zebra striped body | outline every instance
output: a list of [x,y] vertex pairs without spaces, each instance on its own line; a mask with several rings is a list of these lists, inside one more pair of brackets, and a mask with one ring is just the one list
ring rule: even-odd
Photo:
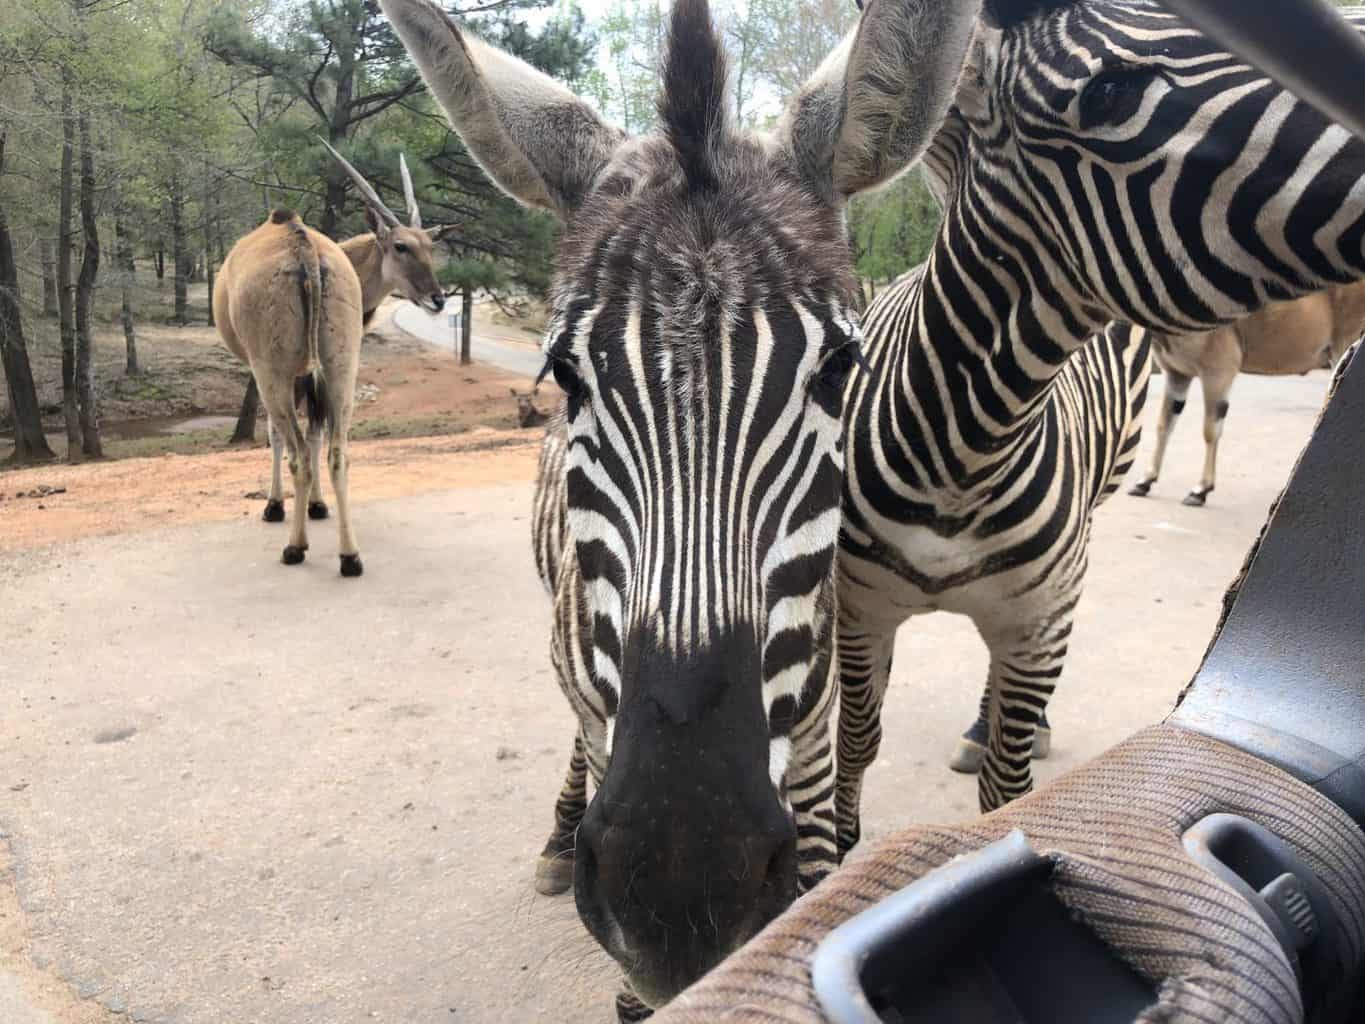
[[[854,288],[843,213],[849,196],[887,181],[923,151],[946,110],[972,25],[972,5],[877,0],[856,33],[831,55],[770,135],[741,135],[728,124],[723,57],[703,0],[678,0],[671,26],[658,135],[614,141],[591,174],[557,197],[568,209],[544,350],[566,404],[545,438],[533,510],[533,546],[538,573],[554,600],[551,662],[577,720],[573,754],[536,879],[543,894],[572,889],[587,930],[625,967],[630,988],[617,1002],[618,1017],[634,1020],[696,979],[835,866],[834,770],[828,718],[835,698],[835,560],[841,519],[843,400],[863,339],[848,306]],[[551,103],[521,130],[532,141],[559,132],[576,144],[586,112]],[[540,167],[571,176],[584,158],[554,155],[537,163],[513,162],[508,179],[538,197],[545,182],[525,179]],[[467,113],[492,157],[506,157],[504,125],[479,122],[494,106],[481,103]],[[431,61],[438,69],[484,54],[465,37],[459,50],[440,43]],[[411,30],[419,46],[445,36],[426,14]],[[490,57],[482,79],[495,85],[508,70]],[[446,102],[463,111],[468,84]]]
[[[873,0],[856,31],[827,57],[769,134],[743,134],[730,124],[726,58],[705,0],[676,0],[670,19],[656,134],[628,138],[557,82],[469,34],[432,0],[381,0],[381,7],[473,157],[513,198],[555,213],[563,225],[544,354],[566,398],[563,429],[548,442],[537,500],[536,562],[555,599],[554,665],[579,721],[570,773],[537,884],[546,891],[572,882],[579,918],[628,976],[617,1015],[629,1019],[667,1001],[759,929],[834,863],[833,774],[827,720],[833,696],[834,580],[842,488],[842,404],[862,336],[844,309],[854,289],[844,215],[849,197],[888,181],[923,153],[949,106],[973,28],[975,2]],[[584,809],[588,773],[598,782]]]
[[857,842],[862,773],[875,757],[895,629],[910,615],[943,609],[970,615],[990,650],[989,735],[978,786],[983,810],[1027,792],[1034,731],[1060,675],[1085,572],[1090,515],[1131,463],[1148,369],[1146,332],[1111,324],[1099,340],[1087,341],[1110,320],[1162,331],[1195,331],[1237,318],[1267,302],[1362,276],[1364,146],[1148,0],[987,0],[952,111],[925,159],[945,216],[927,264],[879,298],[864,319],[873,373],[852,383],[847,409],[845,521],[839,560],[841,702],[837,808],[840,848]]
[[[991,688],[1005,680],[1012,700],[1032,701],[1040,716],[1060,670],[1082,586],[1093,510],[1115,492],[1136,455],[1151,363],[1147,332],[1113,323],[1066,360],[1044,400],[1027,415],[1027,426],[1000,449],[998,464],[965,486],[945,485],[946,475],[928,487],[885,442],[900,435],[924,452],[939,438],[908,435],[915,382],[903,390],[896,370],[909,362],[910,335],[896,330],[916,300],[923,268],[915,269],[883,293],[864,317],[871,374],[853,382],[847,413],[845,517],[839,559],[840,639],[843,686],[839,738],[841,839],[846,850],[858,836],[856,782],[877,753],[879,701],[866,680],[876,677],[884,688],[896,628],[908,617],[939,611],[970,616],[993,654],[981,716],[988,721]],[[1010,797],[983,775],[983,802],[992,806]],[[983,748],[989,733],[974,726]]]

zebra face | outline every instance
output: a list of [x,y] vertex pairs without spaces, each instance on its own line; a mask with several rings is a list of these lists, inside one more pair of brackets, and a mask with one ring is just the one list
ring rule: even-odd
[[1244,315],[1267,303],[1359,277],[1365,269],[1360,181],[1365,172],[1365,145],[1235,58],[1152,0],[986,0],[984,18],[971,47],[955,109],[929,156],[938,191],[961,216],[988,221],[1002,251],[1017,250],[1028,239],[1031,279],[1055,281],[1075,315],[1094,324],[1119,318],[1172,333],[1202,330]]
[[745,137],[729,123],[726,60],[705,0],[674,0],[659,103],[660,133],[629,139],[561,85],[470,35],[430,0],[381,0],[382,8],[474,158],[510,195],[556,214],[564,224],[548,362],[568,397],[570,448],[564,469],[572,559],[565,559],[556,596],[556,668],[576,711],[587,764],[606,770],[574,844],[576,902],[589,931],[623,964],[639,996],[662,1003],[746,938],[836,862],[828,716],[832,695],[832,570],[841,488],[840,413],[844,384],[857,358],[858,331],[845,311],[853,286],[843,218],[849,197],[888,181],[921,155],[948,109],[977,14],[976,2],[871,0],[858,28],[822,64],[769,135]]
[[840,516],[842,395],[861,337],[822,270],[820,252],[841,250],[839,218],[812,215],[795,231],[790,210],[774,211],[774,185],[798,199],[796,184],[767,175],[762,193],[746,185],[747,174],[720,188],[696,191],[681,187],[675,172],[588,205],[566,240],[566,267],[545,348],[567,402],[570,444],[566,474],[569,528],[582,581],[586,660],[605,720],[607,772],[577,834],[575,887],[581,915],[592,933],[627,966],[638,994],[657,1004],[700,975],[789,903],[797,887],[797,838],[788,779],[794,729],[816,721],[830,691],[834,556]]

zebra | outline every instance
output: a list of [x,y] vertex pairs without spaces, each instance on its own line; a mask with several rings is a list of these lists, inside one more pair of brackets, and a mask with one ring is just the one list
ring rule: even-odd
[[[549,368],[567,398],[561,462],[568,540],[543,560],[555,566],[552,659],[579,726],[549,853],[563,885],[572,835],[572,879],[578,913],[592,936],[623,965],[629,986],[616,1005],[621,1018],[637,1018],[696,979],[834,866],[833,755],[828,723],[834,695],[834,559],[840,519],[842,402],[846,381],[861,356],[845,217],[849,197],[892,179],[921,154],[946,114],[979,8],[956,0],[874,0],[855,31],[824,62],[770,134],[741,134],[729,124],[725,58],[705,0],[676,0],[671,17],[657,134],[628,139],[560,85],[466,33],[429,0],[382,0],[383,9],[475,159],[513,198],[557,212],[564,225],[544,347]],[[596,792],[585,808],[586,775]]]
[[[1213,44],[1154,0],[986,0],[951,112],[924,159],[945,214],[925,268],[881,295],[863,318],[871,373],[854,378],[846,403],[844,520],[838,559],[840,705],[836,810],[841,852],[857,843],[862,776],[876,755],[895,630],[909,616],[940,609],[970,615],[991,652],[984,712],[990,726],[978,781],[979,804],[987,811],[1030,790],[1033,734],[1060,675],[1084,577],[1091,510],[1131,459],[1145,370],[1144,338],[1121,339],[1124,323],[1167,333],[1188,333],[1240,318],[1265,304],[1364,276],[1365,145]],[[1110,320],[1101,340],[1085,342]]]

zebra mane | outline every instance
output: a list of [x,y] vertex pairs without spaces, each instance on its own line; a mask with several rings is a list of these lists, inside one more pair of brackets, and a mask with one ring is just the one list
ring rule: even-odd
[[716,183],[714,160],[717,148],[728,132],[726,99],[727,59],[711,20],[708,0],[679,0],[673,7],[663,74],[663,89],[658,102],[659,115],[665,134],[676,154],[690,190],[703,191],[713,188]]
[[1041,14],[1075,5],[1077,0],[985,0],[982,14],[988,22],[998,28],[1006,29],[1029,20]]

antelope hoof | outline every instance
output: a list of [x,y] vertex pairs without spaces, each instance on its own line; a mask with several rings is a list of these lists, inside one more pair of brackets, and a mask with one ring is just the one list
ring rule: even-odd
[[538,894],[546,896],[555,896],[563,894],[572,888],[574,871],[574,858],[572,852],[559,855],[542,854],[537,863],[535,873],[535,889]]
[[329,509],[325,502],[310,502],[308,505],[308,516],[310,520],[326,520],[329,515]]
[[1132,486],[1129,491],[1129,495],[1139,497],[1144,497],[1149,496],[1152,485],[1152,481],[1141,481]]
[[282,556],[282,562],[286,565],[296,565],[304,562],[307,548],[303,546],[289,545],[284,548]]
[[340,555],[340,572],[343,577],[351,578],[360,577],[363,573],[363,564],[358,554],[348,555]]
[[267,501],[263,514],[263,521],[270,523],[279,523],[285,521],[285,510],[283,501],[271,499]]
[[1183,499],[1182,504],[1189,507],[1205,507],[1208,492],[1199,492],[1195,491],[1190,493]]
[[1051,732],[1049,727],[1039,725],[1036,730],[1033,743],[1032,756],[1034,760],[1046,760],[1051,752]]

